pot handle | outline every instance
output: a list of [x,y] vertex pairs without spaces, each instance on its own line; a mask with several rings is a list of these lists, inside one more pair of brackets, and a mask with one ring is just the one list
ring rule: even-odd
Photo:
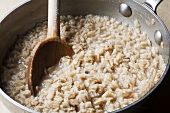
[[159,4],[162,0],[145,0],[147,1],[143,3],[146,4],[148,7],[149,5],[149,9],[150,7],[156,14],[156,9]]

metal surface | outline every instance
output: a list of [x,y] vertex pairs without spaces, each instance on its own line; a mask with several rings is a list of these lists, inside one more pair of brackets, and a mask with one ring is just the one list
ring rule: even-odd
[[160,47],[162,40],[162,35],[160,31],[158,30],[156,31],[155,32],[155,36],[154,34],[155,41]]
[[126,4],[124,4],[124,3],[120,5],[119,9],[121,14],[126,17],[130,17],[132,15],[132,11],[130,7]]
[[155,12],[156,12],[156,8],[158,5],[162,0],[146,0],[145,4],[146,4]]
[[[135,112],[136,106],[140,103],[144,102],[153,92],[154,91],[161,85],[161,83],[164,79],[169,67],[169,57],[170,55],[169,50],[170,46],[169,41],[169,35],[168,31],[163,23],[159,17],[149,8],[144,4],[137,2],[133,0],[72,0],[62,0],[61,7],[61,15],[85,15],[89,14],[100,15],[105,15],[116,18],[118,20],[128,24],[132,25],[137,18],[139,22],[140,22],[142,31],[146,31],[152,43],[152,45],[159,48],[159,52],[163,57],[164,60],[167,65],[166,69],[160,80],[147,94],[137,101],[123,108],[116,111],[115,112],[127,113],[131,113]],[[18,35],[23,35],[29,30],[34,27],[36,23],[41,22],[45,20],[47,20],[47,0],[31,0],[31,1],[27,3],[16,9],[10,14],[1,22],[0,23],[0,64],[3,64],[3,60],[8,50],[13,46]],[[20,113],[33,112],[33,111],[21,105],[15,101],[13,100],[0,89],[0,99],[12,113]],[[133,13],[129,18],[125,17],[120,13],[119,12],[119,6],[124,3],[128,5],[131,9]],[[154,38],[155,32],[155,31],[161,31],[162,36],[162,40],[164,44],[164,48],[162,48],[156,43]],[[151,20],[155,20],[156,23],[153,25]]]

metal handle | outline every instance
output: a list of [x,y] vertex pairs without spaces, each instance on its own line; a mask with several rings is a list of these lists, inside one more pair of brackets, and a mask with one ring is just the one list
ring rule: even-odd
[[143,2],[148,6],[156,13],[156,9],[159,4],[162,0],[146,0],[146,2]]

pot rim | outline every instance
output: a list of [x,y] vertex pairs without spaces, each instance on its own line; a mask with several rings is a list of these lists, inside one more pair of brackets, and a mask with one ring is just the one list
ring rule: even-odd
[[14,7],[8,12],[3,16],[2,17],[0,20],[0,23],[2,23],[4,19],[14,11],[22,6],[27,3],[31,1],[32,0],[29,0],[25,1],[15,7]]

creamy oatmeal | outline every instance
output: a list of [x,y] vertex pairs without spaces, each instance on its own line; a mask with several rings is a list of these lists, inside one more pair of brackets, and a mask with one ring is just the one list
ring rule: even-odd
[[26,73],[27,73],[27,65],[30,53],[38,42],[43,40],[46,38],[47,30],[47,22],[37,25],[36,28],[28,32],[24,37],[18,38],[13,50],[9,53],[5,63],[5,67],[9,76],[5,78],[6,85],[6,91],[9,96],[20,103],[36,111],[46,113],[77,113],[75,112],[84,113],[100,113],[114,111],[130,104],[137,100],[148,92],[159,80],[164,71],[166,65],[163,60],[161,55],[158,52],[158,48],[150,46],[152,45],[146,33],[141,31],[139,22],[136,20],[133,26],[117,21],[116,19],[105,16],[98,16],[88,15],[85,17],[79,16],[75,17],[69,16],[61,16],[61,36],[62,40],[67,42],[73,48],[75,55],[71,58],[67,56],[61,59],[59,69],[55,66],[45,69],[46,76],[43,81],[41,89],[36,97],[32,96],[30,91],[28,88]]

